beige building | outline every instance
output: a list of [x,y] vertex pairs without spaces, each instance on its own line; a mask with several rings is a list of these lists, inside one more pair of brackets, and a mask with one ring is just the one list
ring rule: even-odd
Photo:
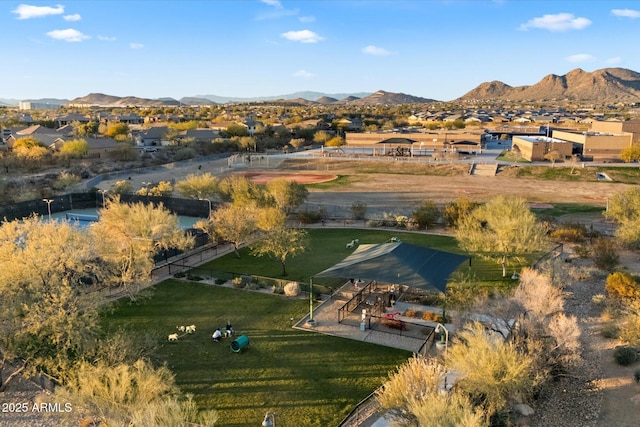
[[543,161],[548,159],[544,157],[553,152],[557,152],[556,160],[565,160],[571,158],[573,150],[573,143],[561,139],[542,136],[531,137],[529,136],[514,136],[512,140],[512,150],[518,150],[523,158],[529,161]]
[[622,150],[631,146],[633,138],[633,133],[629,132],[615,133],[608,133],[591,131],[587,132],[574,132],[554,130],[552,134],[553,137],[561,140],[568,141],[578,144],[582,147],[582,156],[586,159],[591,159],[595,161],[614,160],[620,160],[620,155]]
[[[404,151],[413,155],[423,155],[429,152],[436,151],[449,150],[473,152],[480,150],[480,134],[450,132],[432,133],[421,133],[417,132],[409,133],[384,132],[362,133],[346,132],[345,137],[346,147],[351,148],[360,148],[372,150],[373,155],[387,155]],[[398,147],[402,148],[399,152]]]
[[593,121],[591,124],[591,130],[595,132],[603,133],[620,134],[628,132],[633,133],[633,142],[640,142],[640,119],[633,119],[635,120],[621,121]]

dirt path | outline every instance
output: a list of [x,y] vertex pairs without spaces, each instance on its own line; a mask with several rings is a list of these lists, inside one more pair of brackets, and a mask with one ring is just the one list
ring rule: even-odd
[[[616,340],[606,339],[600,335],[602,307],[593,303],[592,297],[597,294],[606,294],[605,285],[606,275],[596,274],[585,280],[573,280],[565,289],[567,295],[565,307],[566,314],[576,316],[582,333],[581,338],[583,349],[581,362],[564,377],[544,387],[536,404],[536,412],[525,425],[544,427],[596,427],[603,426],[630,427],[640,425],[640,385],[633,380],[633,372],[640,367],[640,362],[628,367],[619,366],[612,357],[615,346],[621,344]],[[636,254],[624,253],[620,260],[627,271],[640,272],[640,265]],[[576,260],[571,268],[590,268],[588,264]]]

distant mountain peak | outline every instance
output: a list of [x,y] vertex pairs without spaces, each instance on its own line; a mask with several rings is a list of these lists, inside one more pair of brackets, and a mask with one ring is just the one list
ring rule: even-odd
[[545,76],[536,84],[528,86],[511,87],[500,82],[483,83],[465,94],[458,101],[501,100],[524,101],[561,100],[607,102],[619,102],[623,101],[634,102],[640,101],[640,74],[634,71],[622,68],[606,68],[589,72],[576,68],[563,75],[549,74]]

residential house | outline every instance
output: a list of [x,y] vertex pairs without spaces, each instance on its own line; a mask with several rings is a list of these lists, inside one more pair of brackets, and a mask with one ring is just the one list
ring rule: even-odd
[[169,130],[167,126],[155,126],[150,128],[142,130],[138,134],[134,136],[135,145],[140,147],[157,146],[165,146],[169,144],[169,142],[166,136]]

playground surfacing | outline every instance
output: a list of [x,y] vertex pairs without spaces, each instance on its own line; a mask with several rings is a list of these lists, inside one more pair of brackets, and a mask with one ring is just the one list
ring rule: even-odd
[[254,172],[242,172],[238,174],[245,177],[255,184],[265,184],[274,179],[284,179],[290,181],[294,181],[300,184],[311,184],[331,181],[337,178],[337,175],[333,174],[326,174],[306,172],[297,173],[289,172],[278,172],[256,171]]

